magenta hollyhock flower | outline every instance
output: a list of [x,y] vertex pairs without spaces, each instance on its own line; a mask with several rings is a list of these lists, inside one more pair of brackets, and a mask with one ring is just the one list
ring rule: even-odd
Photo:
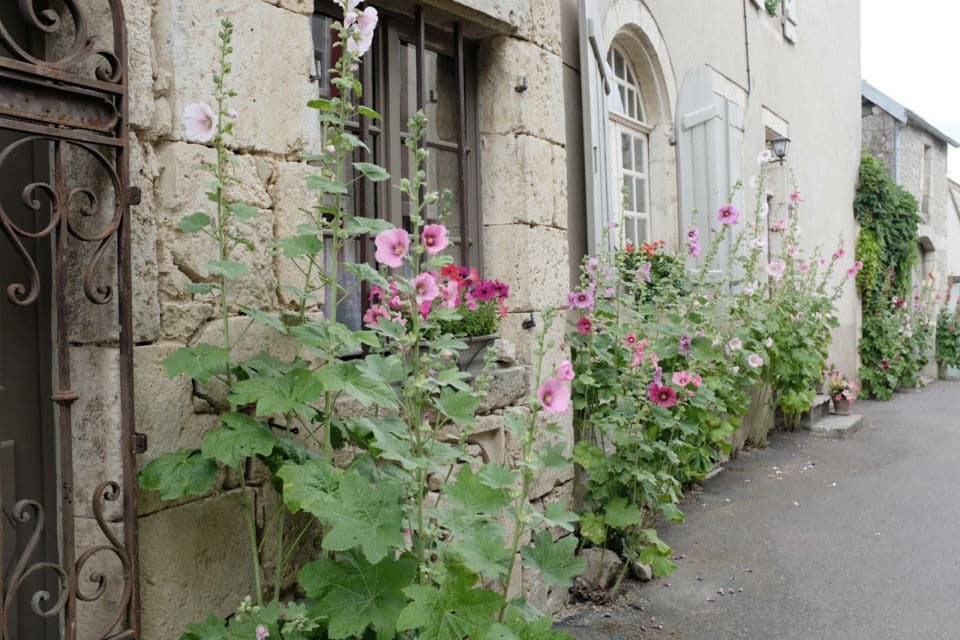
[[380,263],[392,268],[398,268],[403,265],[403,261],[409,250],[410,240],[408,232],[400,228],[393,228],[381,232],[376,236],[375,241],[376,250],[375,259]]
[[691,228],[687,234],[688,240],[695,241],[699,240],[700,236],[699,232],[697,228]]
[[370,49],[378,21],[378,15],[376,9],[372,7],[366,7],[364,11],[359,13],[353,12],[347,14],[344,21],[344,26],[350,27],[356,23],[356,28],[352,30],[347,42],[347,47],[348,51],[362,57]]
[[658,384],[657,382],[652,382],[648,387],[648,396],[651,401],[661,407],[668,408],[676,405],[676,392],[672,387],[665,385]]
[[718,217],[720,222],[725,225],[733,225],[737,223],[741,214],[733,205],[725,205],[719,209]]
[[786,268],[786,263],[782,260],[776,260],[766,265],[766,271],[769,276],[778,281],[782,279]]
[[679,341],[678,352],[682,355],[689,355],[691,352],[692,338],[688,335],[682,335]]
[[190,104],[185,107],[183,116],[183,120],[186,130],[187,136],[191,141],[206,143],[213,139],[216,133],[218,116],[208,104],[204,102],[196,104]]
[[592,293],[588,291],[579,291],[572,294],[571,303],[574,308],[585,309],[592,309],[594,304],[594,298]]
[[560,414],[565,413],[569,410],[571,393],[569,388],[564,385],[561,379],[554,377],[550,377],[542,384],[538,390],[538,398],[544,411]]
[[575,376],[572,364],[569,360],[563,360],[558,366],[556,370],[556,376],[563,381],[572,381]]
[[753,368],[757,368],[763,365],[764,363],[763,359],[759,355],[755,353],[751,353],[747,360],[749,365]]
[[636,334],[631,332],[631,333],[626,334],[625,339],[626,344],[632,346],[637,345],[638,341]]
[[440,295],[439,288],[435,276],[431,273],[427,272],[419,275],[415,278],[413,282],[416,298],[416,302],[419,307],[426,302],[432,301]]
[[673,374],[672,379],[672,383],[680,387],[684,387],[692,383],[693,378],[690,372],[686,371],[678,371]]
[[577,329],[580,334],[587,335],[591,334],[593,329],[591,320],[585,316],[580,318],[577,325]]
[[448,230],[444,225],[438,224],[429,224],[424,227],[421,236],[422,242],[426,250],[429,255],[435,255],[443,251],[449,245]]

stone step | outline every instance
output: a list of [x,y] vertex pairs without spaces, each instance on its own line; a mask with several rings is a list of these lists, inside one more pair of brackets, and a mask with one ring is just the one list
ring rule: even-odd
[[830,404],[830,399],[829,395],[820,394],[816,395],[813,403],[808,411],[804,413],[801,419],[801,427],[808,428],[829,414]]
[[842,439],[850,436],[863,426],[863,419],[861,414],[839,415],[831,414],[825,416],[810,426],[804,425],[804,428],[818,436]]

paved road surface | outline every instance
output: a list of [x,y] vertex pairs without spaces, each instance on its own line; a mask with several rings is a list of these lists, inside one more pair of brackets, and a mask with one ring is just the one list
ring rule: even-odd
[[864,414],[865,426],[848,440],[824,440],[805,433],[772,435],[768,449],[744,453],[705,485],[703,492],[686,505],[687,523],[663,529],[662,535],[683,558],[675,575],[646,584],[629,584],[619,601],[603,609],[588,606],[567,623],[587,626],[596,638],[694,640],[820,640],[955,640],[960,639],[960,383],[938,382],[921,391],[898,394],[890,403],[858,402],[853,409]]

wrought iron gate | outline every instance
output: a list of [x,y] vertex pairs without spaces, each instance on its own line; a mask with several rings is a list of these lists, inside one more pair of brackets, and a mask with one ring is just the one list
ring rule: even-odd
[[[63,640],[115,640],[139,638],[138,565],[133,417],[133,336],[129,206],[139,202],[139,191],[129,185],[128,74],[125,21],[120,0],[60,0],[52,4],[37,0],[1,0],[35,36],[50,44],[51,55],[37,56],[0,21],[0,43],[8,54],[0,58],[0,129],[18,134],[0,152],[0,182],[8,179],[4,166],[29,144],[49,158],[49,178],[17,187],[23,205],[37,218],[37,225],[25,227],[0,206],[0,250],[17,252],[31,274],[26,282],[3,282],[1,294],[20,307],[36,304],[46,296],[53,300],[55,364],[52,400],[55,405],[57,460],[57,505],[44,505],[38,500],[17,498],[8,522],[0,517],[0,550],[5,527],[27,535],[18,555],[6,568],[0,560],[0,640],[28,640],[9,627],[15,606],[29,601],[28,614],[58,620]],[[72,308],[72,288],[82,288],[84,304],[116,304],[119,347],[121,438],[116,444],[122,463],[122,477],[104,477],[91,495],[79,495],[75,487],[73,405],[80,397],[71,384],[70,320],[83,311]],[[107,616],[100,618],[95,628],[78,628],[78,608],[85,603],[102,603],[108,587],[119,591]],[[24,242],[42,241],[53,243],[52,291],[44,291],[39,268]],[[91,505],[98,541],[87,548],[77,549],[75,503]],[[43,529],[58,526],[59,557],[44,557]],[[111,577],[90,568],[105,555],[122,568]],[[46,575],[48,587],[35,592],[25,587],[37,573]],[[121,523],[108,523],[107,509],[120,504]],[[115,251],[117,260],[115,281],[107,264]],[[107,210],[106,221],[98,225],[96,210]],[[84,265],[76,263],[78,254],[90,253]],[[97,183],[74,185],[94,174]],[[86,7],[100,4],[103,11],[88,12]],[[90,246],[89,252],[76,252],[76,246]]]

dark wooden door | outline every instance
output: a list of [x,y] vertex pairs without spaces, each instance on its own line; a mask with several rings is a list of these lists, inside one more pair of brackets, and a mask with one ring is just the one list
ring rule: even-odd
[[[6,289],[13,283],[30,283],[30,268],[7,236],[0,232],[0,525],[2,544],[0,556],[5,575],[9,575],[16,556],[22,555],[38,524],[36,514],[26,523],[18,521],[14,506],[19,500],[33,500],[43,506],[45,526],[30,562],[58,561],[56,541],[57,528],[56,471],[51,402],[51,324],[50,305],[43,298],[28,306],[15,305],[7,296]],[[26,184],[48,180],[47,144],[34,142],[17,145],[0,168],[0,205],[14,223],[23,229],[39,231],[49,219],[49,203],[40,195],[41,209],[35,212],[24,205],[21,193]],[[31,612],[31,601],[36,593],[46,590],[55,601],[59,588],[56,577],[41,572],[32,576],[17,591],[8,622],[12,640],[56,638],[59,625],[58,619],[43,619]],[[50,239],[20,238],[40,271],[42,290],[49,292]],[[17,4],[0,0],[0,19],[21,43],[27,31],[16,19],[19,15]],[[0,130],[0,150],[23,138],[23,134]],[[0,44],[0,55],[8,54]]]

